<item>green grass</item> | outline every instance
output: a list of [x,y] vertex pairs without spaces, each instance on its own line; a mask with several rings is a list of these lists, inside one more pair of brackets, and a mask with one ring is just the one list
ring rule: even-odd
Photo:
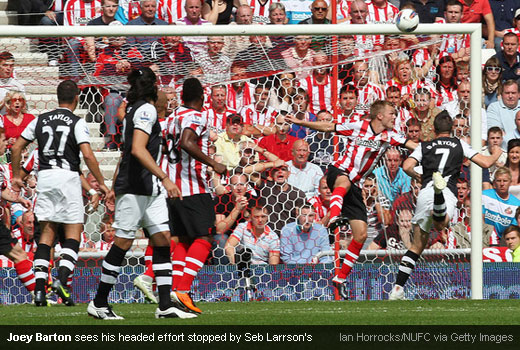
[[[355,302],[350,301],[326,302],[315,301],[301,302],[256,302],[242,303],[226,302],[197,304],[204,312],[198,318],[189,320],[167,319],[156,320],[154,317],[155,305],[145,304],[114,304],[114,311],[126,319],[122,321],[110,321],[110,324],[139,325],[167,325],[172,324],[195,325],[404,325],[408,324],[415,325],[516,325],[520,324],[519,300],[483,300],[479,301],[465,300],[427,300],[423,301],[377,301]],[[58,305],[37,308],[33,305],[22,305],[0,306],[0,324],[5,325],[98,325],[107,323],[87,316],[86,311],[86,304],[80,304],[73,307]]]

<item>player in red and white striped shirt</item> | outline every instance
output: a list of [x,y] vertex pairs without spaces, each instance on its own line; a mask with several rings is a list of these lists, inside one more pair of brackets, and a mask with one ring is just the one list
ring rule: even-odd
[[227,91],[226,86],[222,85],[216,85],[211,87],[210,102],[210,108],[203,112],[208,123],[208,127],[213,130],[219,133],[225,130],[226,124],[227,116],[231,114],[236,114],[235,110],[227,107],[226,100],[227,102]]
[[[325,109],[331,111],[332,107],[331,103],[332,97],[332,79],[326,66],[329,62],[327,56],[322,52],[318,52],[313,58],[313,65],[319,68],[313,69],[312,74],[304,79],[300,80],[300,87],[307,91],[309,98],[309,111],[314,114]],[[336,86],[337,89],[342,85],[338,79]]]
[[173,144],[169,155],[170,171],[169,176],[178,186],[183,196],[182,200],[169,200],[168,205],[172,220],[175,224],[175,229],[171,232],[178,236],[179,242],[175,248],[172,259],[173,267],[173,279],[172,288],[176,289],[174,295],[179,303],[183,305],[187,312],[200,314],[201,310],[195,306],[189,294],[193,282],[198,272],[203,266],[210,252],[212,239],[210,235],[215,232],[215,210],[207,180],[207,166],[211,166],[216,173],[223,174],[227,172],[227,167],[208,156],[209,140],[209,130],[206,119],[201,112],[204,101],[204,93],[203,88],[199,80],[195,78],[189,78],[183,83],[182,97],[183,105],[176,110],[174,123],[169,123],[168,138]]
[[359,256],[362,247],[367,237],[367,210],[364,203],[361,188],[364,178],[370,173],[389,147],[394,146],[404,146],[413,150],[418,144],[408,140],[393,130],[396,114],[394,106],[389,101],[377,101],[372,104],[370,111],[370,120],[363,120],[358,122],[342,124],[341,125],[324,122],[305,122],[291,116],[286,117],[290,122],[317,130],[327,132],[335,131],[337,134],[345,137],[345,151],[327,171],[327,185],[333,189],[329,207],[330,215],[329,228],[334,228],[342,220],[338,220],[340,214],[348,219],[353,233],[353,239],[349,245],[341,270],[333,279],[334,286],[338,289],[340,295],[344,298],[348,298],[345,282]]
[[[268,83],[265,84],[260,84],[255,87],[253,95],[255,102],[247,106],[244,106],[239,112],[243,119],[244,124],[246,124],[258,130],[260,134],[255,136],[261,136],[265,127],[271,126],[280,112],[272,107],[267,105],[269,100],[269,95],[271,87]],[[244,134],[248,136],[253,133],[255,134],[258,132],[252,131],[250,127],[249,130],[245,130]]]
[[184,5],[185,0],[158,0],[157,12],[158,18],[167,22],[170,24],[175,22],[180,19],[186,16],[186,11]]

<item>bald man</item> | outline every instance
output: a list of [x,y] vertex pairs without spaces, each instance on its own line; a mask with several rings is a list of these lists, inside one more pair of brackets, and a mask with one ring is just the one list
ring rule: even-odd
[[308,143],[304,140],[298,139],[293,145],[292,150],[293,160],[286,163],[290,173],[288,180],[289,184],[301,190],[305,193],[307,200],[318,194],[320,180],[323,176],[323,172],[320,167],[312,163],[308,162],[310,152]]

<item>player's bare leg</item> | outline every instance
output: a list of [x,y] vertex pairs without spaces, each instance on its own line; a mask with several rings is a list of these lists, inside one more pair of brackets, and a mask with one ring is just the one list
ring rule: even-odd
[[350,220],[350,226],[353,234],[353,238],[347,248],[347,253],[344,258],[340,271],[332,280],[334,285],[338,290],[340,296],[344,299],[348,298],[346,285],[345,284],[347,276],[351,273],[352,269],[359,257],[360,252],[367,237],[367,223],[361,220]]

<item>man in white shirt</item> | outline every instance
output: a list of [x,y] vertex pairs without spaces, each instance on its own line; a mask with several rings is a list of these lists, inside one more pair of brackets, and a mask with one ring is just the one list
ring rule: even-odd
[[320,180],[323,176],[323,172],[319,166],[312,163],[308,162],[310,152],[308,143],[304,140],[297,140],[293,145],[292,150],[293,160],[287,162],[290,174],[288,178],[288,183],[293,186],[301,190],[305,193],[307,199],[309,199],[316,195],[318,191]]

